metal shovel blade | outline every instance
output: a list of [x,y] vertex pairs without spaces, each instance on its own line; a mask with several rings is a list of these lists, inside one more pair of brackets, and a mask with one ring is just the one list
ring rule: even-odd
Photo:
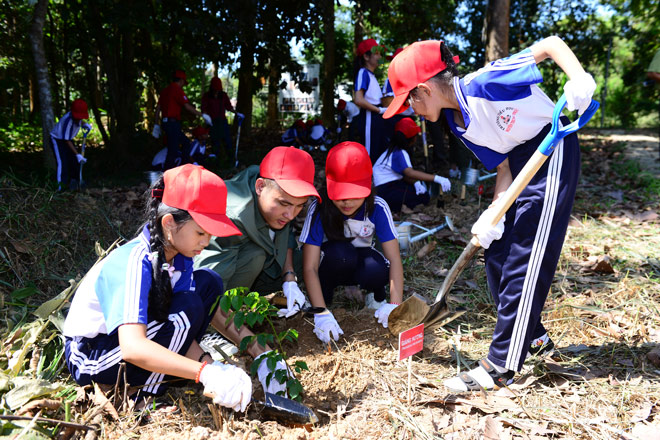
[[264,402],[256,402],[263,405],[262,414],[267,417],[286,424],[296,424],[303,425],[314,424],[318,422],[318,417],[310,408],[301,403],[294,400],[266,392]]
[[397,335],[402,332],[411,328],[421,323],[424,318],[428,313],[430,308],[425,298],[417,294],[414,294],[393,310],[388,317],[388,328],[393,335]]

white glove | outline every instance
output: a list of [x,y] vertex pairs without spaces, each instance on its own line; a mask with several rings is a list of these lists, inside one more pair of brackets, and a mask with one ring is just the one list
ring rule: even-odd
[[451,188],[451,184],[450,180],[444,177],[435,174],[434,178],[434,182],[439,184],[442,189],[443,192],[449,192]]
[[325,312],[314,315],[315,326],[314,331],[315,335],[325,344],[329,343],[331,336],[336,341],[338,341],[340,335],[344,333],[338,324],[332,313],[328,309]]
[[414,185],[415,190],[417,195],[424,194],[427,192],[427,189],[424,183],[420,181],[416,181]]
[[213,125],[211,117],[208,114],[204,113],[203,112],[202,117],[207,125],[211,126]]
[[214,362],[213,364],[207,365],[202,369],[199,380],[204,386],[204,393],[212,395],[214,403],[230,408],[232,408],[236,411],[244,412],[251,399],[252,391],[252,383],[250,377],[241,369],[236,366]]
[[388,318],[390,314],[398,305],[390,303],[386,303],[376,310],[374,315],[377,319],[379,324],[382,324],[384,328],[388,328]]
[[87,159],[81,154],[76,154],[77,162],[83,164],[87,162]]
[[[282,370],[287,371],[287,379],[288,377],[288,371],[284,362],[280,360],[276,362],[275,370],[271,370],[268,366],[266,357],[260,363],[258,369],[257,374],[264,391],[272,394],[276,394],[281,391],[283,396],[287,397],[286,379],[284,383],[279,383],[275,376],[275,371]],[[256,362],[261,356],[265,357],[270,351],[268,351],[261,354],[255,358]],[[268,384],[268,374],[272,372],[273,373]]]
[[297,282],[293,281],[283,282],[283,290],[284,294],[287,299],[287,307],[278,311],[278,316],[287,318],[296,314],[305,304],[305,296],[300,289]]
[[378,107],[379,114],[381,114],[381,115],[385,113],[387,109],[387,107]]
[[160,125],[156,124],[157,125],[154,125],[152,132],[152,136],[157,139],[159,138],[161,134],[161,130]]
[[491,220],[494,215],[494,208],[490,208],[483,212],[477,221],[473,226],[471,230],[472,234],[476,236],[480,244],[484,249],[488,249],[490,245],[493,241],[498,240],[502,237],[505,227],[504,225],[505,221],[505,215],[503,215],[499,222],[494,226],[491,225]]
[[92,130],[92,125],[88,123],[83,123],[81,126],[84,130],[88,132]]
[[245,117],[245,115],[239,112],[235,112],[235,116],[237,117],[241,120],[243,120]]
[[588,73],[585,72],[569,80],[564,86],[564,93],[566,97],[568,111],[577,110],[580,116],[588,107],[591,102],[593,94],[597,86],[592,76]]

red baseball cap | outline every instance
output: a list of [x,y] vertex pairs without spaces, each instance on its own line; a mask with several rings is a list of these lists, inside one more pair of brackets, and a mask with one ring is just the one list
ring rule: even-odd
[[328,197],[332,200],[338,200],[358,198],[366,198],[371,192],[373,171],[370,158],[364,146],[356,142],[345,141],[333,147],[328,154],[326,162],[326,178]]
[[[388,69],[388,77],[395,96],[382,117],[389,118],[404,111],[409,107],[405,103],[410,91],[440,72],[444,71],[447,67],[446,63],[441,59],[440,47],[443,42],[439,40],[428,40],[414,43],[402,50],[392,61]],[[459,59],[456,55],[453,62],[458,63]]]
[[278,146],[269,151],[260,164],[260,176],[265,178],[274,179],[285,192],[294,197],[316,196],[320,202],[321,200],[319,195],[313,184],[314,182],[315,171],[314,162],[310,154],[306,152],[293,147]]
[[402,51],[403,51],[403,48],[400,47],[395,50],[395,52],[391,55],[386,57],[387,59],[391,61],[392,60]]
[[193,136],[196,138],[198,138],[203,135],[209,134],[210,131],[209,128],[207,128],[200,126],[196,126],[192,131]]
[[218,77],[213,77],[210,84],[213,91],[222,91],[223,89],[223,87],[221,79]]
[[410,118],[406,117],[397,122],[394,129],[402,133],[405,137],[409,139],[413,137],[421,132],[421,128]]
[[162,202],[166,205],[188,211],[193,219],[207,232],[215,236],[223,237],[242,234],[226,215],[227,189],[225,183],[220,177],[198,165],[187,164],[164,171],[164,188]]
[[345,109],[346,105],[346,101],[342,100],[344,99],[339,99],[337,106],[337,108],[339,111],[343,111]]
[[187,80],[186,73],[182,70],[178,69],[180,70],[175,70],[173,77],[179,79]]
[[358,58],[359,57],[360,57],[372,49],[377,46],[379,46],[375,39],[366,39],[359,43],[356,50]]
[[78,120],[87,119],[89,118],[88,109],[87,103],[82,99],[77,99],[72,102],[71,111],[73,118]]

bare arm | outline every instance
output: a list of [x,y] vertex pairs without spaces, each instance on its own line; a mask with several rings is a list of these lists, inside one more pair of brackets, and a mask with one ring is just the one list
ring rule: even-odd
[[65,140],[65,142],[68,147],[73,153],[75,155],[79,154],[75,147],[72,141],[70,140]]
[[362,89],[355,92],[354,103],[358,106],[367,110],[374,112],[379,113],[379,108],[376,106],[367,102],[364,96],[364,89],[363,91]]
[[321,287],[318,271],[320,260],[320,247],[318,246],[308,244],[304,244],[303,249],[303,272],[306,290],[311,302],[312,306],[326,308],[326,303],[325,303]]
[[576,77],[585,72],[579,61],[573,52],[562,39],[556,36],[552,36],[544,39],[530,47],[532,53],[537,64],[550,57],[571,79]]
[[434,182],[435,175],[416,170],[412,168],[405,168],[403,172],[404,177],[408,178],[413,181],[417,181]]
[[[282,270],[283,282],[291,281],[296,281],[294,273],[295,273],[293,263],[293,249],[289,248],[287,251],[283,269]],[[292,273],[286,273],[288,272],[294,272]]]
[[197,115],[195,116],[201,117],[202,115],[202,113],[196,109],[193,105],[188,102],[187,101],[184,105],[184,108],[191,113]]
[[501,164],[497,166],[497,171],[493,201],[495,201],[508,189],[511,184],[513,180],[509,165],[508,158],[501,163]]
[[[170,350],[147,338],[146,333],[146,325],[142,324],[123,324],[118,329],[118,337],[123,360],[146,370],[159,373],[190,379],[195,379],[196,375],[201,367],[201,363],[196,360],[180,355]],[[198,345],[194,344],[199,351],[195,353],[198,358],[201,353],[201,350]],[[187,354],[193,355],[192,351],[196,351],[191,348]]]
[[[236,328],[232,320],[231,319],[228,325],[226,324],[228,315],[224,313],[219,306],[211,321],[211,325],[224,336],[230,339],[234,344],[239,345],[243,338],[255,335],[245,324],[239,329]],[[255,341],[247,347],[247,351],[253,358],[272,349],[268,346],[260,346],[255,339]]]
[[660,72],[652,72],[650,71],[646,73],[647,77],[648,78],[658,83],[660,83]]
[[398,304],[402,303],[403,291],[403,283],[404,279],[403,274],[403,269],[400,254],[400,248],[397,238],[389,241],[382,243],[384,256],[390,261],[389,277],[390,279],[390,302]]

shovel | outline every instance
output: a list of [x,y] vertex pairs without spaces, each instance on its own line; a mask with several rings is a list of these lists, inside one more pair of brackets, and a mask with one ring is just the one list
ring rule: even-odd
[[[264,401],[253,400],[252,402],[256,405],[263,416],[268,419],[273,420],[289,425],[308,425],[317,423],[319,420],[316,414],[308,407],[301,403],[294,400],[270,393],[266,392]],[[215,394],[204,392],[205,397],[213,398]]]
[[[86,139],[90,131],[90,129],[83,129],[83,138],[81,148],[81,154],[84,158],[85,153],[86,141]],[[83,182],[83,178],[82,180],[83,175],[82,171],[83,167],[83,163],[80,163],[79,168],[79,180],[78,189],[82,191]]]
[[[491,220],[492,226],[496,225],[554,150],[558,142],[564,137],[577,131],[589,121],[598,109],[599,105],[598,101],[592,101],[586,111],[575,121],[564,127],[560,127],[559,119],[566,104],[566,99],[563,94],[555,106],[550,131],[507,190],[494,204],[494,214]],[[471,240],[457,260],[446,277],[433,303],[430,307],[421,296],[413,296],[409,298],[391,312],[388,319],[388,329],[394,335],[422,323],[429,327],[447,315],[446,295],[461,272],[480,248],[480,243],[474,235]]]
[[243,118],[239,117],[237,123],[238,123],[237,136],[235,150],[235,165],[233,165],[237,168],[239,164],[238,157],[238,153],[239,143],[240,139],[241,127],[243,120]]

